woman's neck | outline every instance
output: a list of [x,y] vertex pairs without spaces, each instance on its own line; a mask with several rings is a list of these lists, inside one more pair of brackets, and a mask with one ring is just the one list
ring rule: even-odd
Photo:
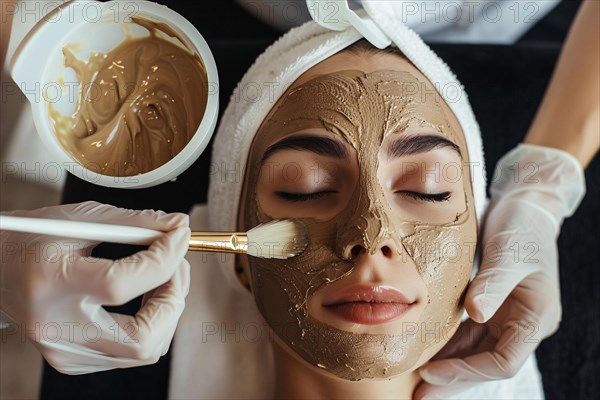
[[275,379],[275,399],[322,399],[411,399],[414,390],[420,380],[419,372],[413,371],[390,380],[352,381],[343,380],[320,372],[291,355],[279,345],[274,343],[273,348],[276,374]]

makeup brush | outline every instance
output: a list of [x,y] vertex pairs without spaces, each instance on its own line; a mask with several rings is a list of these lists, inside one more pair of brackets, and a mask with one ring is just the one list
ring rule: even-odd
[[[189,250],[194,251],[236,253],[245,253],[255,257],[285,259],[296,256],[304,251],[308,243],[308,235],[306,227],[302,221],[294,219],[284,219],[272,221],[257,226],[246,232],[192,232],[189,242]],[[16,216],[0,215],[0,230],[16,231],[104,242],[143,245],[149,245],[164,233],[150,229],[137,227],[56,219],[21,217]]]
[[255,257],[285,259],[296,256],[304,251],[308,243],[308,236],[306,226],[301,221],[293,219],[272,220],[253,228],[247,232],[192,232],[189,246],[189,250],[200,251],[235,253],[245,253]]

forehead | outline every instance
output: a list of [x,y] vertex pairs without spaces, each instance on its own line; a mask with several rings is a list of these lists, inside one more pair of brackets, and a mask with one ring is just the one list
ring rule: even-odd
[[[410,83],[418,82],[416,89],[419,93],[414,97],[416,106],[414,115],[418,116],[423,127],[423,121],[436,125],[442,121],[444,130],[435,129],[440,133],[450,139],[458,145],[465,159],[469,159],[462,129],[458,121],[448,105],[439,94],[434,85],[407,59],[397,54],[381,53],[359,54],[343,51],[332,56],[309,69],[296,80],[276,102],[263,122],[257,136],[262,136],[266,133],[263,128],[267,128],[271,133],[269,141],[276,141],[302,128],[315,128],[322,125],[320,120],[315,126],[315,118],[309,118],[309,114],[322,114],[308,111],[307,106],[321,108],[322,104],[316,104],[326,102],[327,108],[335,108],[338,112],[345,108],[362,107],[361,101],[357,102],[347,93],[337,97],[320,97],[309,95],[315,86],[315,81],[324,80],[343,74],[348,75],[349,71],[360,72],[372,75],[385,71],[394,71],[396,77],[400,76],[405,78],[394,79]],[[299,91],[305,91],[307,96],[294,96]],[[396,85],[396,92],[403,90],[401,85]],[[380,115],[378,119],[386,119],[389,115]],[[337,117],[330,122],[341,122]],[[322,120],[322,115],[318,115],[317,119]],[[425,111],[435,110],[434,114]],[[255,139],[268,139],[264,137],[259,138]],[[408,89],[414,91],[414,87]],[[299,97],[305,97],[299,101]],[[277,133],[273,132],[273,127]]]
[[381,53],[359,55],[349,52],[342,51],[328,58],[307,70],[291,85],[290,90],[305,83],[313,78],[317,76],[335,73],[341,70],[346,70],[351,69],[360,70],[367,73],[379,70],[392,70],[408,72],[423,82],[428,80],[412,63],[405,58],[395,54]]

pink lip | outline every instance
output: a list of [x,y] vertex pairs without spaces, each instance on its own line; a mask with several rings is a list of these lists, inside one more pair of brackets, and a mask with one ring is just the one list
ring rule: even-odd
[[415,302],[410,300],[401,292],[394,288],[384,286],[362,285],[355,285],[339,292],[324,301],[323,306],[329,311],[341,318],[350,322],[362,324],[375,325],[391,321],[397,318],[406,312]]

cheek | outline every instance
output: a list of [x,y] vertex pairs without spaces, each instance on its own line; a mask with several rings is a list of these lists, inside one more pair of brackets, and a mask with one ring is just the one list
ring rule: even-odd
[[454,324],[459,321],[463,311],[462,305],[463,295],[471,274],[476,246],[476,227],[473,214],[468,210],[458,217],[463,218],[454,225],[449,225],[436,229],[432,227],[422,227],[417,229],[416,233],[404,240],[407,251],[414,260],[428,290],[428,306],[424,312],[424,321],[445,324],[449,323]]
[[249,258],[254,296],[257,306],[268,323],[285,339],[298,334],[299,325],[308,315],[307,305],[310,296],[324,286],[330,284],[348,275],[352,270],[352,263],[340,260],[332,250],[333,225],[329,223],[320,223],[310,220],[304,220],[309,230],[310,243],[307,249],[301,254],[295,257],[285,260]]

